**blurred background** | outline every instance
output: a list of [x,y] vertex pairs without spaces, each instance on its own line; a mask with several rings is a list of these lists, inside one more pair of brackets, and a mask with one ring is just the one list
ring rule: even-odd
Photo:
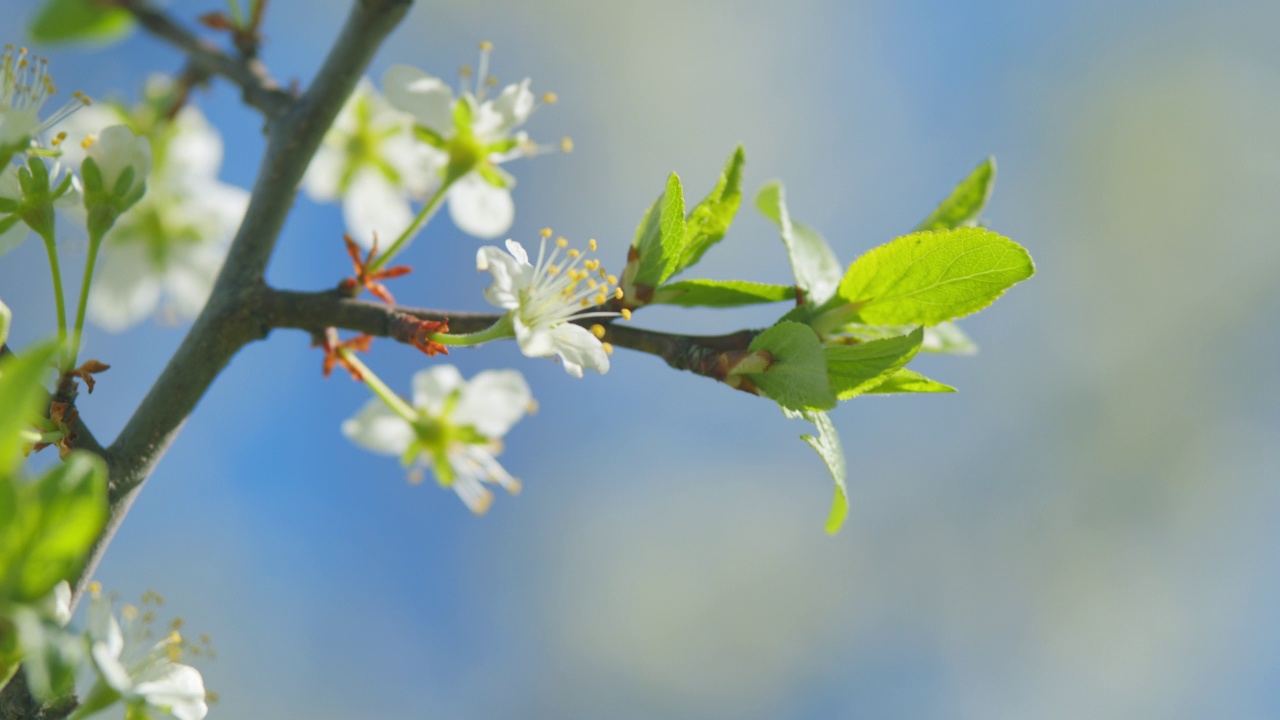
[[[526,486],[477,519],[447,490],[407,484],[396,461],[357,450],[338,431],[368,393],[345,377],[320,378],[320,357],[303,334],[283,331],[243,351],[212,388],[143,493],[97,576],[127,599],[153,587],[219,650],[202,668],[222,718],[1262,718],[1280,715],[1280,535],[1280,381],[1277,377],[1280,248],[1273,219],[1280,192],[1280,5],[1262,0],[1012,3],[506,0],[420,3],[374,60],[371,77],[400,61],[450,79],[491,39],[494,75],[560,95],[527,125],[534,139],[574,138],[576,152],[515,162],[516,238],[531,243],[544,225],[578,242],[599,237],[606,267],[619,270],[635,226],[671,170],[700,199],[737,142],[746,145],[748,198],[726,241],[711,251],[693,276],[788,281],[782,243],[749,202],[764,181],[783,178],[793,215],[823,232],[844,261],[911,228],[987,154],[997,157],[1000,177],[985,222],[1031,249],[1040,272],[964,326],[982,347],[977,358],[923,357],[912,366],[961,390],[957,395],[858,399],[833,413],[850,463],[851,515],[838,537],[822,533],[831,491],[825,468],[774,405],[623,350],[607,376],[572,380],[553,361],[523,359],[511,344],[450,355],[467,376],[485,368],[519,367],[529,379],[542,410],[511,431],[502,461]],[[120,337],[90,330],[86,353],[114,366],[81,410],[102,440],[113,438],[185,332],[153,322]],[[486,310],[472,266],[476,244],[441,216],[403,257],[417,272],[392,288],[402,303]],[[299,199],[268,275],[280,287],[321,290],[348,273],[339,208]],[[181,57],[140,33],[115,48],[46,51],[61,87],[135,98],[148,71],[177,72]],[[349,2],[271,3],[264,60],[280,80],[308,83]],[[54,328],[42,247],[33,239],[0,262],[0,293],[14,308],[17,347]],[[250,187],[262,146],[260,119],[223,83],[196,100],[226,137],[225,181]],[[727,312],[646,309],[636,324],[709,333],[768,324],[782,307]],[[403,392],[426,357],[383,341],[369,362]],[[219,3],[174,3],[185,22]],[[29,15],[35,0],[5,0],[11,17]]]

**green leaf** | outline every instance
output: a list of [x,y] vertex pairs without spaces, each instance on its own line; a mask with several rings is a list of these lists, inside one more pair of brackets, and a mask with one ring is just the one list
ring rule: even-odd
[[842,266],[825,240],[814,230],[804,225],[792,221],[786,206],[783,185],[776,180],[764,186],[756,197],[757,208],[780,228],[782,239],[787,248],[797,285],[805,294],[805,303],[821,304],[833,296],[840,282],[843,271]]
[[793,322],[781,322],[767,329],[755,338],[748,348],[751,352],[766,351],[773,357],[773,362],[765,372],[747,375],[765,395],[785,408],[796,410],[829,409],[835,406],[836,398],[828,381],[826,362],[820,340],[809,326]]
[[684,206],[683,193],[679,177],[673,173],[669,176],[665,191],[648,211],[642,221],[633,244],[639,255],[639,263],[636,273],[631,280],[633,284],[657,287],[674,273],[680,257],[685,230]]
[[904,368],[895,372],[882,382],[864,391],[865,394],[927,393],[948,393],[957,392],[954,387],[935,381],[919,373]]
[[41,381],[58,351],[58,342],[52,341],[27,349],[21,356],[11,355],[0,358],[0,419],[0,478],[11,474],[22,456],[23,441],[19,432],[34,423],[39,414],[40,406],[47,393]]
[[813,423],[818,431],[818,436],[802,435],[801,438],[815,450],[826,465],[833,479],[835,487],[833,501],[824,530],[829,534],[835,534],[841,528],[848,514],[849,504],[846,480],[846,463],[840,441],[833,424],[826,412],[792,412],[784,410],[788,417],[805,419]]
[[923,339],[923,328],[918,328],[909,335],[846,346],[827,346],[824,350],[832,389],[840,400],[846,400],[860,394],[885,381],[909,362],[919,350]]
[[[925,328],[921,350],[929,353],[964,355],[974,355],[977,351],[977,346],[959,326],[950,322],[944,322],[934,326]],[[914,328],[909,325],[866,325],[859,323],[850,323],[824,335],[852,339],[862,342],[884,339],[909,334]]]
[[31,602],[46,596],[58,582],[72,577],[82,566],[107,517],[107,469],[102,459],[91,453],[77,451],[70,454],[65,462],[52,468],[36,483],[20,489],[20,514],[25,516],[20,524],[28,528],[16,566],[9,568],[10,599],[20,602]]
[[742,146],[738,146],[734,153],[729,159],[713,190],[688,213],[681,253],[675,271],[679,272],[697,263],[708,249],[723,238],[739,208],[742,196],[741,177],[745,157]]
[[697,279],[663,285],[655,292],[652,303],[674,305],[686,307],[700,306],[717,307],[730,307],[795,299],[795,290],[793,286],[774,285],[747,281],[724,281]]
[[975,225],[987,203],[993,190],[996,173],[995,159],[989,156],[985,161],[972,171],[934,211],[916,227],[914,231],[940,230]]
[[1034,264],[1026,250],[1013,241],[982,228],[959,228],[952,230],[915,233],[897,238],[864,254],[853,263],[839,285],[839,297],[856,308],[856,321],[874,325],[933,325],[978,311],[990,304],[1008,288],[1034,274]]
[[112,7],[98,0],[49,0],[36,15],[29,28],[29,33],[33,42],[50,44],[84,41],[108,43],[121,39],[134,28],[133,14],[124,9]]

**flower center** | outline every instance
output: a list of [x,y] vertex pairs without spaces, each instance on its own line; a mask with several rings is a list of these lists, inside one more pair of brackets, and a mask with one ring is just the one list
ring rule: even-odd
[[[609,299],[620,297],[616,276],[607,273],[598,259],[588,258],[581,250],[570,248],[565,237],[557,237],[548,256],[547,241],[551,234],[550,229],[544,229],[537,262],[530,283],[521,290],[520,316],[526,325],[551,327],[565,322],[592,317],[617,317],[619,312],[591,309],[605,304]],[[598,248],[593,238],[588,244],[589,252],[593,252]],[[564,250],[563,265],[559,264]]]

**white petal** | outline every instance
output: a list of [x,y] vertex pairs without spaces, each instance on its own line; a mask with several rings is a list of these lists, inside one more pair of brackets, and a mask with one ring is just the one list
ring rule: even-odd
[[150,146],[147,138],[134,135],[133,131],[124,125],[115,125],[102,130],[97,141],[90,146],[87,153],[95,159],[102,176],[106,192],[112,193],[117,180],[127,167],[132,167],[134,171],[133,188],[143,182],[150,170]]
[[195,244],[184,243],[170,250],[169,265],[164,272],[162,280],[171,305],[180,319],[190,319],[196,316],[207,301],[226,254],[227,247],[207,243]]
[[494,280],[483,292],[489,302],[497,307],[509,310],[518,308],[520,303],[519,292],[527,286],[533,270],[531,266],[494,246],[483,246],[477,252],[477,270],[490,272]]
[[303,177],[302,184],[309,197],[317,201],[326,201],[334,199],[339,195],[341,180],[348,164],[348,157],[343,148],[326,144],[319,147]]
[[11,146],[17,144],[30,137],[35,130],[39,122],[36,107],[29,108],[0,110],[0,146],[6,145]]
[[413,397],[413,406],[426,412],[433,417],[439,417],[443,412],[445,402],[454,391],[465,383],[456,366],[441,363],[415,373],[412,379]]
[[365,168],[355,173],[343,201],[344,217],[348,229],[353,239],[364,248],[371,247],[375,234],[379,238],[381,247],[385,249],[411,224],[414,216],[404,192],[390,183],[380,171],[372,168]]
[[607,372],[610,364],[608,354],[604,351],[602,343],[587,329],[573,323],[563,323],[550,330],[556,350],[563,362],[566,372],[575,377],[582,377],[584,367],[594,370],[602,374]]
[[405,65],[395,65],[387,70],[383,78],[383,88],[390,103],[397,108],[413,115],[420,124],[444,137],[451,135],[453,130],[452,110],[453,98],[452,90],[446,83],[415,68]]
[[170,135],[164,149],[164,163],[166,172],[188,181],[202,181],[216,178],[223,156],[223,143],[220,135],[208,122],[200,111],[192,105],[186,105],[180,111],[167,131]]
[[134,692],[143,697],[148,705],[167,712],[179,720],[202,720],[207,714],[208,710],[205,700],[205,690],[201,674],[194,668],[183,664],[168,663],[158,668],[159,673],[149,673],[152,677],[134,686]]
[[509,190],[492,186],[477,173],[471,172],[459,179],[449,191],[448,196],[450,215],[455,225],[470,235],[484,239],[496,238],[509,230],[513,222],[515,210],[514,203]]
[[536,103],[535,98],[529,87],[531,81],[527,78],[520,83],[506,86],[499,96],[481,106],[474,124],[474,132],[481,141],[487,143],[502,139],[518,126],[524,123],[532,112]]
[[530,388],[520,372],[513,370],[483,371],[475,375],[461,391],[458,403],[451,417],[458,425],[471,425],[484,436],[497,440],[505,435],[513,425],[523,417],[532,400]]
[[344,435],[354,443],[374,452],[387,455],[399,456],[405,452],[414,438],[413,428],[404,419],[397,415],[379,398],[373,398],[354,416],[343,422],[341,429]]
[[144,245],[138,242],[113,243],[108,239],[103,248],[95,278],[90,289],[88,319],[109,332],[121,332],[153,313],[158,302],[161,286]]

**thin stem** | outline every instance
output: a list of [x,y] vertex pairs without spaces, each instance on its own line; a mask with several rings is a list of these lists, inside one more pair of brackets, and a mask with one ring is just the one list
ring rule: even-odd
[[397,394],[393,391],[375,374],[364,364],[360,361],[354,352],[348,348],[338,348],[338,354],[343,360],[360,373],[361,378],[374,394],[378,397],[395,413],[408,422],[413,423],[418,420],[418,413]]
[[456,179],[446,179],[419,212],[413,221],[387,250],[372,262],[368,269],[370,273],[380,270],[408,243],[434,214],[439,207],[448,190]]
[[47,251],[51,271],[53,288],[55,297],[58,327],[58,338],[64,349],[67,336],[67,323],[64,292],[59,261],[57,256],[55,239],[51,231],[47,234],[41,234]]
[[458,346],[471,346],[494,340],[514,337],[513,322],[512,315],[509,313],[502,316],[490,327],[473,333],[462,334],[434,333],[428,335],[426,339],[443,345]]
[[67,369],[76,367],[81,338],[87,306],[88,297],[97,258],[105,233],[90,233],[88,255],[78,301],[77,310]]

